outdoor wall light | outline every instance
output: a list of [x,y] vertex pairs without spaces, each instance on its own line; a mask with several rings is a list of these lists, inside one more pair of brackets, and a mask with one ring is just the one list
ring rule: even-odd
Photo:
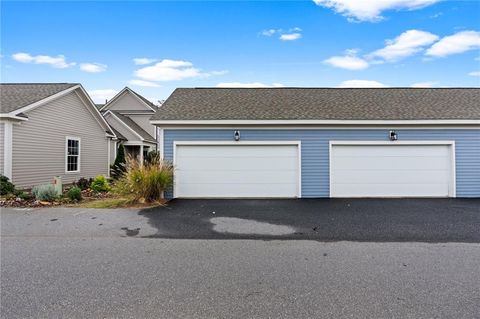
[[234,133],[234,139],[235,141],[239,141],[240,139],[240,131],[236,130]]
[[389,139],[392,141],[396,141],[398,138],[397,133],[395,131],[391,130],[390,132],[389,130]]

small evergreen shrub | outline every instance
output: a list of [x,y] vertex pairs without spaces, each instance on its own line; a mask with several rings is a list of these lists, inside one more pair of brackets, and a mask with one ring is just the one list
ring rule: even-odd
[[57,198],[57,194],[55,188],[53,184],[45,184],[41,185],[37,185],[32,188],[32,193],[35,197],[37,200],[46,201],[51,201],[56,199]]
[[110,186],[106,177],[102,175],[97,175],[93,180],[90,186],[91,189],[96,192],[106,192],[110,190]]
[[73,201],[79,201],[82,199],[82,195],[80,187],[74,186],[68,190],[67,194],[66,194],[69,199]]
[[3,175],[0,175],[0,195],[3,195],[12,194],[15,192],[15,188],[14,184],[9,181],[9,178]]
[[82,190],[84,190],[88,189],[91,184],[92,184],[93,180],[92,178],[89,179],[81,177],[76,183],[73,184],[78,187]]
[[110,174],[113,179],[118,179],[122,176],[123,176],[126,171],[126,163],[124,146],[121,143],[118,148],[116,157],[114,162],[115,163],[110,166]]
[[29,200],[33,198],[33,195],[27,192],[21,192],[16,196],[23,200]]

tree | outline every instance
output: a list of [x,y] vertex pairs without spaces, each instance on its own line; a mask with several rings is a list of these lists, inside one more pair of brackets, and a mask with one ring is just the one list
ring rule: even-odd
[[111,176],[113,179],[117,179],[121,177],[126,171],[126,165],[125,152],[123,144],[120,144],[118,148],[116,157],[114,163],[110,167]]

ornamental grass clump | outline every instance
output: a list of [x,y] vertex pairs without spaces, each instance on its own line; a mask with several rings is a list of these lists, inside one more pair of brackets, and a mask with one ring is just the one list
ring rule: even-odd
[[127,162],[127,171],[115,184],[113,191],[120,195],[131,197],[134,202],[153,202],[160,201],[163,197],[163,193],[173,182],[173,167],[169,162],[160,160],[158,161],[147,162],[142,165],[135,159],[129,159]]
[[41,185],[37,185],[32,188],[32,193],[35,197],[37,200],[44,201],[52,201],[58,198],[57,191],[55,190],[55,186],[52,184],[45,184]]

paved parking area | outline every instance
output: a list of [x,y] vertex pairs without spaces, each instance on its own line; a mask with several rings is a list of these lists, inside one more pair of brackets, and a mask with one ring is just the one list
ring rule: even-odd
[[325,241],[406,242],[410,241],[427,242],[480,242],[480,199],[310,199],[288,200],[172,200],[168,207],[144,210],[139,213],[148,219],[148,223],[159,231],[151,237],[203,239],[303,239]]

